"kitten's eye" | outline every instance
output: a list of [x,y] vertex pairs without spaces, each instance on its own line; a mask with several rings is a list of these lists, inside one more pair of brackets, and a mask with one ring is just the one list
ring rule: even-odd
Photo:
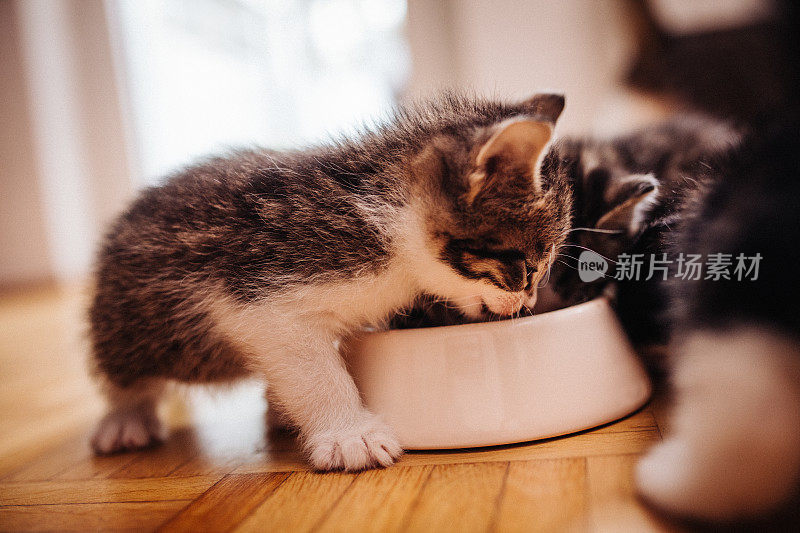
[[481,241],[453,239],[448,244],[445,256],[456,271],[471,279],[486,279],[503,290],[515,292],[523,290],[529,282],[530,272],[535,272],[535,266],[529,267],[523,252],[513,248],[495,248],[496,243],[486,240]]

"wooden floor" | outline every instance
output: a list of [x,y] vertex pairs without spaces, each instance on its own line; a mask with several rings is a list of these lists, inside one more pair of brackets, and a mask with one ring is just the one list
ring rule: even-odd
[[353,474],[308,472],[290,435],[265,435],[265,406],[258,384],[250,383],[223,391],[187,391],[174,395],[164,407],[173,435],[161,448],[99,459],[90,453],[86,439],[103,408],[86,375],[82,320],[83,298],[79,289],[41,289],[2,295],[0,313],[0,530],[52,530],[281,531],[671,531],[677,528],[656,518],[635,498],[630,473],[638,455],[660,438],[661,409],[650,405],[629,417],[601,428],[566,437],[513,446],[431,453],[406,453],[395,467]]

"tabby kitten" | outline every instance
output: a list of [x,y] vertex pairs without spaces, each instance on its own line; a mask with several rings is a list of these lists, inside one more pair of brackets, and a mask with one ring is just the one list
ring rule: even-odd
[[358,137],[303,151],[283,152],[252,150],[209,160],[173,175],[164,185],[146,190],[114,224],[100,252],[90,316],[94,363],[104,382],[109,408],[91,443],[99,454],[147,446],[163,438],[155,407],[167,381],[224,382],[252,374],[266,380],[270,407],[299,429],[302,443],[314,468],[354,470],[392,464],[402,451],[390,428],[366,410],[338,352],[338,341],[360,328],[380,323],[424,293],[447,299],[472,316],[485,308],[497,314],[513,314],[536,299],[536,288],[570,226],[571,193],[565,176],[538,172],[564,101],[562,96],[541,94],[515,105],[447,96],[429,104],[398,111],[390,122]]

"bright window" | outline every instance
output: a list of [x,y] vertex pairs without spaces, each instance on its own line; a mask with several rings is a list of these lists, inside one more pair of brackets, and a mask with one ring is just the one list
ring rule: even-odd
[[349,130],[387,111],[403,87],[408,69],[408,55],[402,32],[406,9],[405,0],[118,0],[115,4],[123,44],[126,85],[130,97],[136,149],[142,185],[156,183],[165,173],[201,156],[231,148],[256,144],[276,148],[312,143]]

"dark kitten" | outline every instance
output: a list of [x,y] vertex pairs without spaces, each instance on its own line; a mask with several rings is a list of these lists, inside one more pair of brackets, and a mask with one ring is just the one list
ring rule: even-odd
[[[564,249],[576,244],[615,259],[619,253],[640,254],[646,259],[665,256],[671,261],[666,282],[660,277],[631,279],[583,283],[574,269],[556,262],[550,286],[562,295],[561,304],[576,303],[612,286],[615,306],[628,331],[641,343],[669,343],[669,359],[649,362],[668,372],[676,399],[670,436],[644,459],[637,473],[641,492],[656,505],[675,513],[715,520],[746,517],[769,511],[796,494],[800,472],[800,327],[797,311],[798,241],[797,221],[800,196],[800,120],[769,118],[741,133],[722,122],[694,117],[682,117],[610,142],[568,141],[553,148],[562,152],[556,164],[576,169],[567,174],[576,177],[574,226],[624,231],[617,233],[573,232]],[[704,266],[699,276],[679,277],[677,258],[692,255],[705,259],[725,253],[731,262],[727,278],[715,279]],[[638,194],[622,194],[627,200],[608,203],[631,178],[645,171],[657,180],[647,202],[632,201]],[[755,279],[735,273],[739,254],[746,258],[762,257]],[[644,206],[638,216],[630,216],[630,205]],[[546,158],[543,173],[552,161]]]
[[94,362],[103,379],[110,408],[92,442],[100,454],[146,446],[162,436],[155,407],[166,381],[215,382],[253,374],[267,381],[270,406],[297,427],[311,462],[316,469],[354,469],[391,464],[402,451],[390,429],[364,408],[337,349],[338,341],[359,328],[381,322],[425,293],[453,302],[470,315],[485,307],[499,314],[510,314],[535,301],[537,284],[549,267],[570,226],[571,192],[565,176],[539,174],[540,161],[549,143],[553,124],[563,108],[562,96],[539,95],[516,105],[448,96],[428,105],[400,110],[389,123],[358,138],[300,152],[244,151],[210,160],[177,173],[162,186],[146,190],[112,227],[99,254],[95,296],[90,315]]
[[[763,257],[758,280],[685,280],[660,287],[671,312],[660,314],[673,332],[669,358],[675,398],[674,420],[663,444],[654,448],[638,467],[638,486],[644,496],[663,509],[691,517],[725,520],[771,511],[797,491],[800,474],[800,351],[797,306],[798,217],[800,158],[798,107],[800,100],[800,4],[792,0],[749,3],[750,9],[768,16],[741,26],[672,35],[657,22],[654,2],[630,2],[640,14],[642,33],[638,56],[629,73],[628,84],[701,111],[738,122],[749,134],[727,163],[715,168],[721,176],[691,196],[695,204],[682,210],[681,228],[671,233],[671,240],[662,251],[701,255],[724,253]],[[797,498],[767,523],[739,525],[741,529],[797,530],[798,519]],[[711,8],[726,9],[725,2]]]
[[560,306],[572,305],[590,299],[612,285],[616,310],[633,341],[639,345],[662,344],[668,342],[670,321],[667,312],[669,295],[658,275],[647,280],[647,270],[641,276],[616,280],[605,277],[589,283],[582,281],[577,274],[577,258],[583,250],[593,250],[609,260],[609,276],[614,276],[614,263],[620,254],[642,254],[647,258],[664,253],[683,224],[684,212],[699,201],[700,194],[722,178],[728,159],[740,140],[740,133],[727,123],[697,115],[684,115],[610,140],[568,139],[556,145],[543,165],[543,172],[565,173],[571,177],[575,196],[573,222],[575,228],[564,248],[566,252],[560,261],[554,265],[550,284]]
[[800,476],[800,315],[798,311],[800,266],[800,119],[782,119],[755,126],[726,166],[724,177],[701,191],[695,203],[684,210],[681,228],[666,249],[670,254],[729,254],[735,265],[738,256],[761,257],[757,270],[741,281],[732,267],[729,279],[708,279],[705,272],[701,279],[674,280],[670,288],[673,329],[672,379],[676,396],[669,436],[643,459],[637,470],[640,491],[659,507],[681,514],[710,519],[728,519],[758,514],[776,507],[796,493]]
[[[669,368],[676,401],[669,436],[646,456],[638,468],[637,481],[642,494],[659,507],[679,514],[717,520],[744,517],[768,511],[796,494],[800,475],[800,315],[797,310],[800,299],[800,231],[797,224],[800,201],[800,120],[769,120],[743,134],[720,121],[693,116],[682,117],[609,141],[567,139],[557,143],[545,159],[541,172],[569,176],[574,189],[573,230],[553,267],[548,289],[559,306],[576,304],[611,288],[612,299],[627,329],[640,342],[670,343],[669,360],[657,362]],[[612,259],[623,253],[672,258],[668,278],[639,279],[581,281],[570,258],[587,248]],[[714,254],[728,254],[732,262],[728,278],[714,279],[703,269],[699,278],[678,279],[674,260],[682,254],[707,258]],[[453,323],[459,320],[454,310],[430,304],[413,315],[418,324]],[[757,277],[738,280],[734,267],[738,255],[762,258]],[[585,232],[579,228],[599,229],[610,233]]]

